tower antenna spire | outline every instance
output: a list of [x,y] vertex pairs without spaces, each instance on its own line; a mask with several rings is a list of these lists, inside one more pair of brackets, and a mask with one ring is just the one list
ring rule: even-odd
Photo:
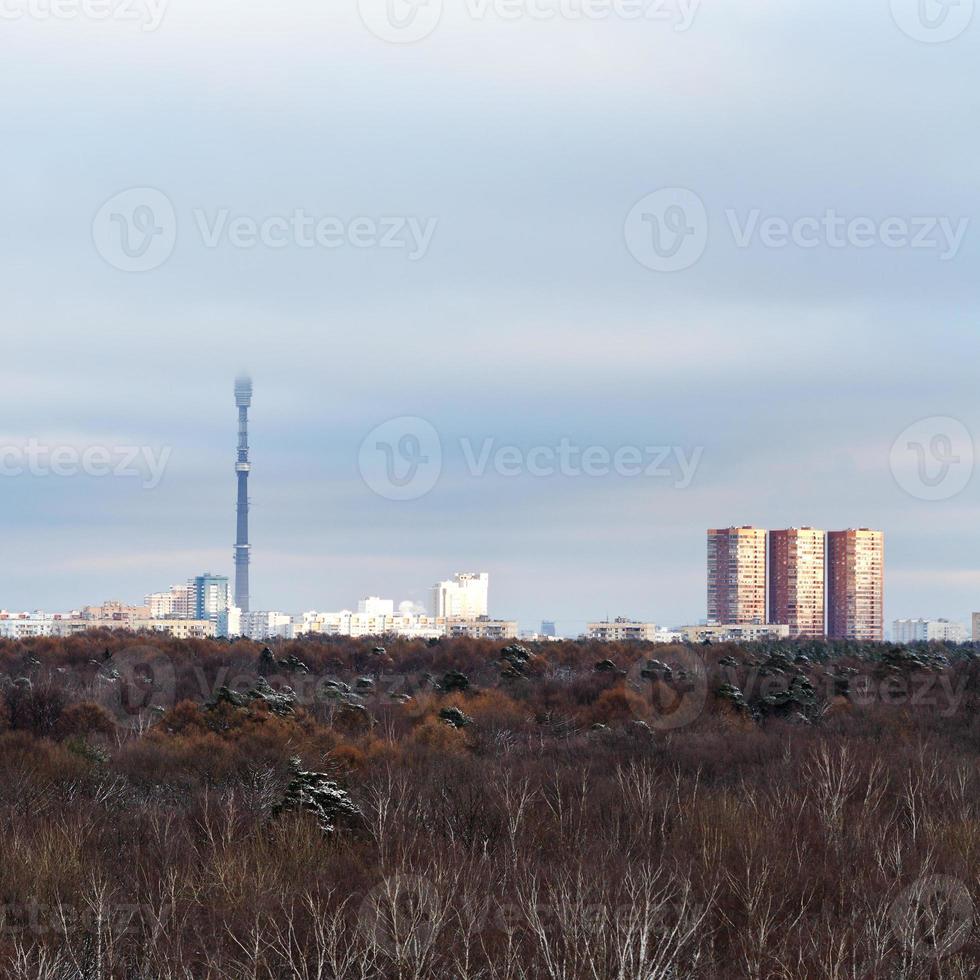
[[249,612],[249,569],[250,563],[248,478],[251,470],[248,441],[248,412],[252,398],[252,382],[250,377],[243,375],[236,379],[234,390],[239,415],[237,460],[235,468],[237,476],[237,534],[235,552],[235,605],[243,612]]

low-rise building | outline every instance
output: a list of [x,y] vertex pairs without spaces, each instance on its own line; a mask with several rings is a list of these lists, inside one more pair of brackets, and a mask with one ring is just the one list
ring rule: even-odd
[[232,630],[232,635],[239,635],[255,640],[280,639],[292,639],[294,635],[294,621],[291,615],[277,611],[256,611],[254,612],[239,612],[237,630]]
[[517,621],[510,621],[491,619],[487,617],[480,617],[475,619],[452,619],[444,620],[444,633],[449,637],[466,637],[476,639],[503,640],[519,638],[519,625]]
[[16,639],[45,636],[56,637],[68,637],[94,630],[108,629],[134,632],[149,631],[164,633],[180,639],[202,639],[216,636],[214,622],[203,620],[169,619],[154,619],[147,616],[139,617],[123,610],[115,610],[109,615],[95,614],[106,607],[87,607],[84,611],[58,614],[40,612],[13,614],[0,612],[0,637]]
[[944,619],[906,618],[893,621],[892,630],[892,639],[894,643],[905,644],[936,642],[961,643],[967,642],[967,631],[965,625]]
[[445,625],[426,614],[402,612],[398,614],[374,611],[354,612],[350,610],[324,613],[313,611],[304,613],[293,625],[293,636],[311,634],[358,637],[395,635],[410,638],[432,639],[445,635]]
[[736,643],[755,642],[763,640],[771,640],[788,639],[791,628],[785,624],[712,624],[682,627],[680,631],[685,641],[692,644],[732,642]]
[[594,622],[587,625],[587,638],[594,641],[603,642],[625,642],[629,641],[648,642],[656,642],[658,630],[656,624],[635,621],[625,617],[619,617],[612,621]]

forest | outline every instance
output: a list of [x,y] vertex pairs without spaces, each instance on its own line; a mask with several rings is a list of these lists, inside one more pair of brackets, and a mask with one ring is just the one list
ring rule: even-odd
[[180,641],[153,635],[93,632],[74,637],[0,641],[0,977],[29,980],[448,980],[975,980],[980,972],[980,657],[975,647],[864,645],[816,641],[710,646],[315,638],[276,642]]

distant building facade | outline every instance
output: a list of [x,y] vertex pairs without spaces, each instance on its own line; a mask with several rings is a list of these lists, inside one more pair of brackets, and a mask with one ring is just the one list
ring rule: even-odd
[[440,621],[447,637],[466,637],[475,639],[504,640],[519,638],[519,625],[517,621],[498,620],[487,617],[483,617],[476,619],[455,619],[437,620],[437,625]]
[[905,644],[936,642],[961,643],[967,642],[967,629],[962,623],[951,622],[945,619],[897,619],[892,623],[892,639],[894,643]]
[[626,642],[630,641],[647,642],[657,642],[658,630],[656,624],[634,621],[623,617],[619,617],[613,621],[596,622],[587,624],[587,638],[599,642]]
[[369,606],[367,611],[342,610],[338,612],[323,612],[311,611],[303,614],[293,625],[293,636],[312,634],[356,637],[397,635],[405,638],[434,639],[445,635],[445,621],[439,621],[423,613],[389,613],[383,608]]
[[883,619],[884,577],[884,537],[881,531],[861,528],[829,532],[827,536],[827,580],[828,636],[833,639],[880,642],[884,640]]
[[485,573],[456,573],[452,580],[436,583],[432,589],[431,611],[435,618],[475,620],[488,615],[488,602],[489,574]]
[[825,632],[825,531],[808,527],[771,531],[769,537],[769,624],[788,624],[790,637],[823,637]]
[[172,586],[169,591],[152,593],[146,596],[144,602],[148,609],[150,618],[158,619],[192,619],[195,615],[195,600],[193,587],[189,584]]
[[785,624],[709,624],[694,626],[682,627],[680,631],[685,641],[691,644],[732,642],[737,643],[756,642],[764,640],[777,640],[789,638],[789,627]]
[[128,607],[118,603],[107,603],[100,607],[88,607],[80,612],[53,614],[43,612],[21,613],[0,612],[0,637],[14,639],[45,636],[68,637],[93,630],[107,629],[137,632],[148,631],[163,633],[182,639],[202,639],[216,636],[215,624],[206,620],[150,618],[143,607]]
[[712,529],[707,532],[707,616],[709,623],[732,624],[764,624],[766,620],[766,577],[767,533],[765,529],[746,526],[721,529]]
[[294,634],[294,624],[292,615],[276,611],[256,611],[252,612],[240,612],[238,616],[238,630],[230,631],[234,635],[238,635],[255,640],[282,639],[292,639]]
[[207,620],[215,623],[216,635],[224,637],[230,635],[229,611],[231,607],[229,580],[227,576],[216,575],[206,573],[195,578],[188,583],[192,593],[194,608],[194,618],[198,620]]

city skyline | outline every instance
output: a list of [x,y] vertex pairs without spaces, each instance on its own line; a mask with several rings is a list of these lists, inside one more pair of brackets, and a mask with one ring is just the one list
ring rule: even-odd
[[[259,605],[338,606],[345,596],[417,588],[416,602],[447,567],[485,567],[496,579],[500,606],[530,624],[544,617],[584,628],[588,607],[660,621],[703,617],[703,529],[720,523],[884,527],[889,535],[887,621],[912,614],[967,619],[980,594],[980,568],[969,528],[980,526],[976,478],[940,499],[915,482],[914,451],[896,477],[890,454],[946,434],[961,458],[961,431],[980,433],[975,380],[980,233],[971,225],[953,259],[929,249],[765,243],[765,223],[838,215],[880,223],[923,215],[956,223],[980,211],[980,190],[970,167],[980,136],[971,125],[976,31],[946,45],[921,45],[897,27],[885,4],[828,4],[811,13],[752,4],[704,6],[686,33],[664,22],[471,21],[448,9],[443,25],[420,44],[388,45],[366,29],[353,4],[295,10],[221,5],[225,15],[203,21],[191,6],[173,5],[157,32],[122,23],[14,24],[0,73],[18,93],[0,189],[11,233],[0,245],[0,264],[18,284],[7,296],[6,378],[0,445],[172,447],[163,482],[145,491],[139,478],[0,477],[0,533],[13,566],[0,571],[0,603],[68,607],[208,569],[232,571],[230,378],[248,364],[260,393],[250,421],[254,473],[252,594]],[[474,475],[462,439],[477,460],[486,438],[497,447],[676,447],[700,462],[689,487],[668,455],[665,477]],[[299,211],[315,217],[439,219],[424,256],[411,261],[407,249],[238,246],[213,230]],[[427,420],[442,439],[442,478],[415,501],[389,501],[366,487],[356,464],[363,439],[376,427],[404,416]],[[710,223],[704,256],[689,269],[663,273],[641,265],[627,247],[623,228],[636,202],[665,187],[687,188],[702,201]],[[173,255],[155,270],[130,273],[110,264],[93,244],[93,222],[104,204],[132,188],[155,188],[172,206],[178,229]],[[301,78],[249,70],[259,55],[288,63]],[[336,97],[354,78],[368,90],[362,103]],[[264,124],[279,112],[290,150]],[[153,115],[134,112],[134,93],[153,102]],[[21,85],[46,63],[46,85]],[[236,85],[220,85],[215,65],[225,65]],[[63,128],[51,128],[53,90]],[[80,166],[62,169],[66,145]],[[928,454],[930,480],[943,464]]]

